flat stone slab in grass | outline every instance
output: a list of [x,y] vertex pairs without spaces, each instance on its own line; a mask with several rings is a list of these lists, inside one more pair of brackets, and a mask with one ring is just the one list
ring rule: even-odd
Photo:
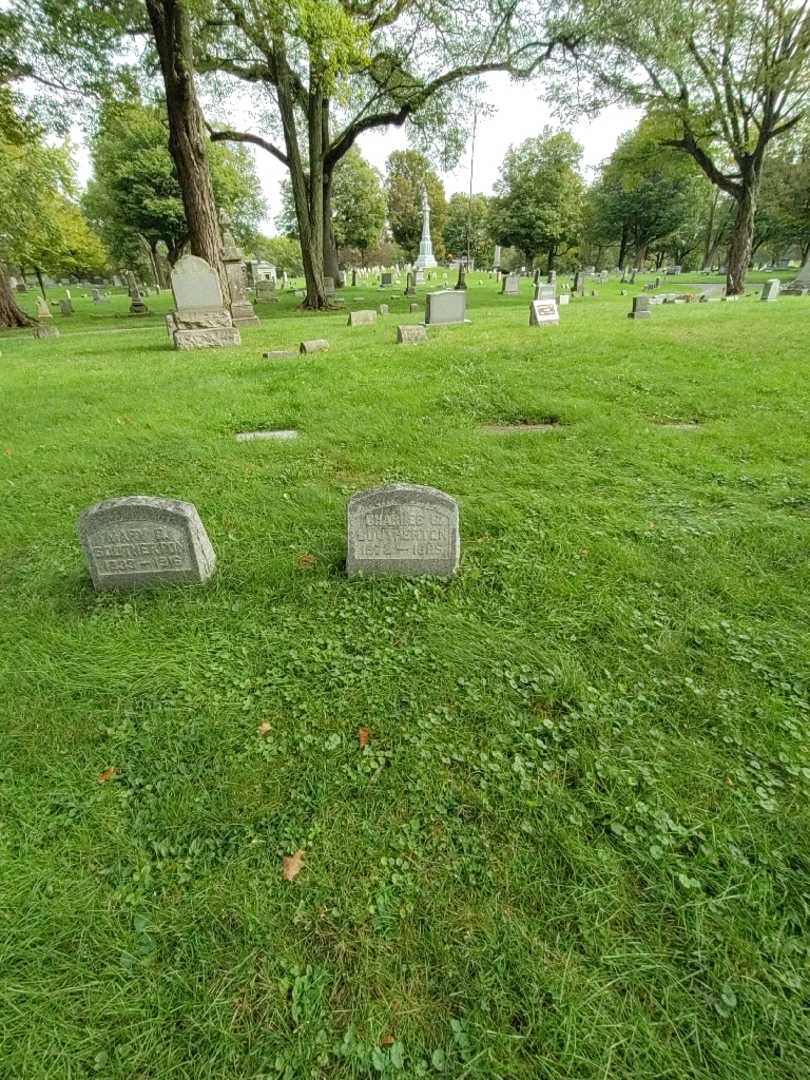
[[453,498],[434,488],[408,484],[396,484],[357,493],[350,499],[347,514],[347,572],[350,577],[359,575],[408,577],[425,576],[452,577],[458,569],[460,550],[459,517],[458,505]]
[[301,341],[299,348],[299,353],[304,354],[309,354],[321,351],[326,351],[329,347],[328,341],[324,339],[314,339],[307,341]]
[[60,331],[55,327],[48,324],[42,324],[34,327],[33,334],[34,338],[39,339],[58,337],[60,336]]
[[179,583],[203,583],[213,574],[217,561],[205,529],[193,504],[169,499],[147,496],[129,496],[106,500],[91,507],[79,517],[78,530],[82,547],[96,590],[122,590]]
[[259,441],[270,440],[278,440],[285,441],[297,439],[299,434],[297,430],[291,429],[283,429],[278,430],[262,430],[258,431],[237,433],[235,436],[237,442]]
[[377,311],[370,310],[361,310],[350,312],[347,324],[349,326],[369,325],[375,323],[377,319]]
[[541,433],[559,430],[561,424],[552,422],[544,422],[533,424],[515,424],[511,425],[501,424],[483,425],[480,430],[485,433],[498,435],[502,434]]
[[427,336],[426,327],[421,323],[416,325],[402,325],[397,327],[397,343],[402,344],[417,344],[427,341]]
[[290,349],[280,349],[278,350],[271,350],[263,353],[263,359],[269,359],[294,358],[299,354],[294,350]]
[[700,426],[697,421],[662,421],[656,423],[656,426],[664,429],[679,430],[685,430],[694,431],[698,430]]

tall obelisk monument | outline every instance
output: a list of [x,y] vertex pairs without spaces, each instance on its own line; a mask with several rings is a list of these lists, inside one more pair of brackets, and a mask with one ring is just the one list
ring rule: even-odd
[[423,185],[422,207],[423,223],[419,253],[414,265],[415,269],[435,268],[437,264],[433,254],[430,230],[430,211],[426,189]]

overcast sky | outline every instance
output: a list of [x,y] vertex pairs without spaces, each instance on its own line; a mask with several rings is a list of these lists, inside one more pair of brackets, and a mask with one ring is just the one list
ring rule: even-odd
[[[473,184],[475,192],[491,194],[505,154],[509,147],[541,133],[546,124],[556,125],[551,109],[540,99],[540,86],[514,85],[505,74],[493,74],[486,77],[487,92],[486,99],[495,110],[492,116],[479,117],[475,149]],[[597,120],[568,126],[584,149],[583,162],[586,180],[590,181],[594,170],[612,151],[621,135],[636,125],[641,111],[614,107],[604,111]],[[274,219],[280,208],[279,188],[286,171],[281,163],[261,149],[256,149],[255,160],[269,209],[262,230],[272,235],[275,231]],[[357,142],[367,160],[383,173],[388,155],[394,150],[408,148],[407,130],[391,127],[364,134]],[[469,191],[470,149],[469,145],[458,168],[441,176],[448,194]],[[76,142],[80,180],[84,183],[89,178],[90,167],[87,152],[80,142],[81,134],[76,130],[73,137]],[[230,121],[244,130],[251,130],[249,115],[237,115],[243,110],[237,109]]]

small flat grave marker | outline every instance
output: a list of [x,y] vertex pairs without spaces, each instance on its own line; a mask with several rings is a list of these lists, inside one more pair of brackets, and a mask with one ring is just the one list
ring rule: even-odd
[[180,583],[203,583],[213,574],[216,563],[215,554],[195,507],[190,503],[148,496],[129,496],[106,500],[91,507],[80,516],[78,526],[80,541],[96,591],[117,590]]
[[243,442],[273,440],[287,441],[297,439],[299,434],[297,430],[291,429],[286,429],[282,430],[273,430],[246,432],[236,433],[235,438],[237,442]]
[[397,327],[397,343],[402,344],[418,344],[427,340],[426,326],[420,324],[414,325],[401,325]]
[[377,317],[377,311],[370,310],[361,310],[350,312],[347,324],[349,327],[375,324]]
[[298,355],[295,350],[289,349],[279,349],[277,350],[271,350],[263,353],[263,359],[271,359],[292,358]]
[[557,325],[560,321],[559,310],[554,300],[543,300],[539,299],[533,301],[530,307],[530,311],[529,326]]
[[307,341],[301,341],[299,348],[299,353],[304,354],[309,354],[321,351],[326,351],[330,345],[326,339],[314,339]]
[[434,488],[408,484],[395,484],[358,493],[350,499],[347,514],[347,572],[350,577],[359,575],[412,577],[425,575],[451,578],[458,570],[460,547],[458,504],[450,496]]

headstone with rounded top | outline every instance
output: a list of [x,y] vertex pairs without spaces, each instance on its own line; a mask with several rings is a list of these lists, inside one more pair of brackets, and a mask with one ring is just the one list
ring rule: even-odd
[[128,496],[105,500],[86,510],[79,518],[78,531],[82,547],[96,591],[120,590],[180,583],[202,583],[214,573],[216,561],[212,546],[195,507],[191,503],[149,496]]
[[766,302],[771,302],[776,301],[779,295],[781,283],[779,279],[770,279],[764,284],[760,299]]
[[190,254],[180,258],[171,271],[171,281],[176,305],[174,339],[175,348],[183,350],[208,347],[220,347],[240,344],[241,340],[238,328],[234,327],[231,312],[225,307],[218,275],[206,260]]
[[409,484],[395,484],[354,494],[348,505],[347,520],[347,575],[390,576],[408,577],[423,576],[452,577],[458,569],[460,552],[459,515],[457,501],[435,488]]

